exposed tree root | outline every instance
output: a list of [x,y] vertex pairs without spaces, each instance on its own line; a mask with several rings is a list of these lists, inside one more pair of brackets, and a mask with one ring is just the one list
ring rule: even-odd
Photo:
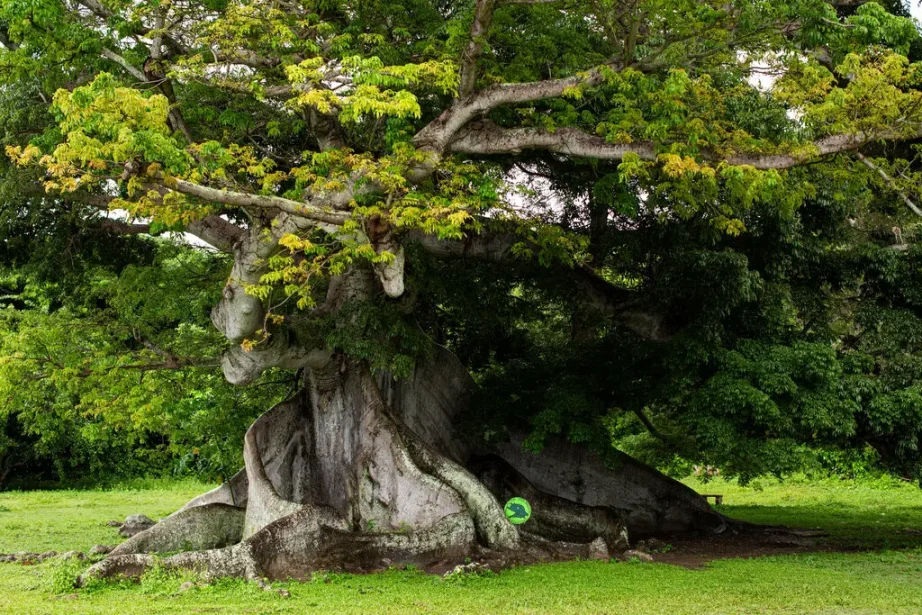
[[725,518],[710,507],[705,499],[693,490],[622,453],[617,453],[613,461],[604,460],[597,455],[577,445],[561,440],[550,441],[539,454],[526,451],[523,446],[525,434],[514,434],[507,443],[495,445],[487,452],[501,457],[537,489],[576,503],[592,507],[609,507],[624,519],[632,538],[662,534],[704,531],[721,532],[726,529]]
[[704,531],[724,531],[726,520],[693,490],[624,454],[613,452],[611,459],[604,459],[584,448],[561,439],[550,441],[538,455],[522,448],[526,433],[513,433],[507,442],[494,444],[485,449],[479,445],[473,447],[457,436],[453,427],[466,408],[474,384],[465,367],[452,352],[434,345],[429,360],[419,362],[409,378],[396,381],[390,378],[378,378],[388,405],[403,424],[434,450],[467,467],[473,455],[495,455],[503,459],[537,489],[575,503],[612,508],[624,519],[632,536]]
[[[346,567],[351,570],[371,570],[383,568],[394,562],[424,566],[439,560],[461,560],[470,553],[475,541],[475,530],[469,516],[464,514],[448,515],[426,530],[402,533],[392,532],[378,534],[353,532],[346,528],[323,525],[322,517],[308,506],[296,513],[272,523],[244,541],[226,548],[186,552],[159,560],[164,567],[197,570],[209,578],[233,576],[250,579],[265,578],[304,578],[317,570]],[[83,584],[90,578],[106,578],[116,576],[137,577],[158,560],[153,556],[136,554],[116,554],[91,567],[80,579]]]
[[248,480],[245,467],[239,471],[233,476],[218,487],[195,498],[186,504],[181,510],[184,510],[208,504],[224,504],[236,507],[245,508],[247,504]]
[[[158,560],[164,566],[197,570],[209,577],[302,578],[319,569],[374,570],[397,564],[414,564],[423,568],[455,565],[468,557],[480,557],[503,565],[581,557],[605,558],[627,549],[627,529],[681,531],[722,526],[724,521],[693,491],[632,460],[608,469],[597,457],[565,444],[552,444],[540,456],[524,452],[516,439],[477,458],[453,433],[453,423],[466,402],[471,380],[450,352],[436,348],[430,361],[421,363],[409,379],[399,382],[373,378],[364,364],[333,357],[326,365],[310,369],[306,389],[268,411],[252,425],[245,436],[245,468],[224,485],[191,501],[184,509],[118,547],[107,559],[92,567],[83,577],[135,576]],[[524,526],[514,527],[505,518],[500,502],[519,495],[532,502],[533,518]],[[144,553],[173,551],[192,549],[160,560]]]
[[236,544],[242,539],[245,515],[245,509],[221,504],[208,504],[179,511],[148,529],[135,535],[115,548],[110,553],[110,557],[130,554],[156,552],[168,552],[184,550],[206,550]]
[[510,465],[496,455],[474,459],[471,465],[478,478],[502,501],[517,496],[526,498],[532,506],[532,518],[521,528],[526,532],[552,542],[589,543],[599,538],[603,540],[609,552],[613,554],[622,552],[629,548],[627,529],[622,519],[613,509],[603,506],[585,506],[538,490]]

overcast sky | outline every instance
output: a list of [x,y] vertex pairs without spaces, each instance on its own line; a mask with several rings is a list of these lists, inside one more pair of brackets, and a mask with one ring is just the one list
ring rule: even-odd
[[913,16],[918,20],[922,21],[922,6],[920,6],[919,0],[910,0],[910,5]]

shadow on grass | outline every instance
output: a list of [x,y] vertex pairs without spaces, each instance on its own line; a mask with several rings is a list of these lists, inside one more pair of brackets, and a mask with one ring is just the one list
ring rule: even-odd
[[797,504],[776,506],[754,505],[724,505],[716,508],[724,515],[753,523],[779,525],[800,529],[822,530],[829,535],[818,539],[818,544],[840,549],[875,550],[922,548],[922,508],[910,506],[889,506],[878,509],[837,504]]

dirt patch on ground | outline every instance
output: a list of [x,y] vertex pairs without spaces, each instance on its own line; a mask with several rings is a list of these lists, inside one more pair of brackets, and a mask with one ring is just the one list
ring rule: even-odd
[[[734,558],[755,558],[816,552],[853,552],[861,549],[834,541],[821,530],[803,530],[780,527],[742,525],[738,527],[731,527],[719,534],[710,533],[666,535],[636,542],[627,554],[611,554],[614,559],[628,560],[638,556],[644,560],[680,566],[692,569],[701,569],[711,561]],[[521,550],[512,553],[478,549],[463,561],[448,559],[429,563],[419,567],[428,574],[444,575],[459,568],[473,567],[472,572],[476,574],[485,570],[498,571],[519,566],[584,559],[583,545],[572,545],[573,551],[560,547],[569,543],[540,544],[525,540]],[[380,565],[368,567],[358,566],[339,567],[334,571],[364,574],[382,571],[394,566],[402,568],[407,565],[383,560]],[[20,562],[24,565],[32,564],[30,552],[6,556],[0,553],[0,561]]]
[[[736,558],[752,558],[813,552],[852,551],[856,549],[828,541],[824,532],[816,530],[802,530],[774,527],[747,526],[743,528],[730,529],[720,534],[684,534],[664,536],[659,539],[640,541],[637,548],[644,554],[648,554],[654,563],[665,563],[693,569],[700,569],[713,560]],[[495,571],[526,565],[573,560],[564,553],[548,553],[526,547],[514,554],[481,551],[468,560]],[[440,575],[453,569],[459,562],[445,560],[424,568],[427,573]],[[616,559],[632,559],[623,554],[613,554]],[[645,543],[653,543],[656,548],[647,548]]]
[[664,552],[651,552],[655,562],[672,564],[690,568],[701,568],[710,561],[732,558],[752,558],[813,552],[822,552],[852,550],[823,539],[824,533],[820,531],[773,528],[758,529],[753,528],[742,531],[728,530],[720,534],[680,535],[662,537],[668,545]]

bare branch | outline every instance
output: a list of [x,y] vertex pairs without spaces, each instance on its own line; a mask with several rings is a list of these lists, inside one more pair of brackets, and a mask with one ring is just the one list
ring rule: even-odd
[[857,159],[870,169],[878,174],[890,187],[894,189],[911,211],[918,216],[922,217],[922,210],[911,200],[907,194],[895,188],[895,180],[890,176],[880,167],[866,157],[860,152],[856,152]]
[[145,83],[149,81],[143,71],[135,67],[122,56],[112,50],[104,47],[100,54],[103,57],[117,63],[140,82]]

